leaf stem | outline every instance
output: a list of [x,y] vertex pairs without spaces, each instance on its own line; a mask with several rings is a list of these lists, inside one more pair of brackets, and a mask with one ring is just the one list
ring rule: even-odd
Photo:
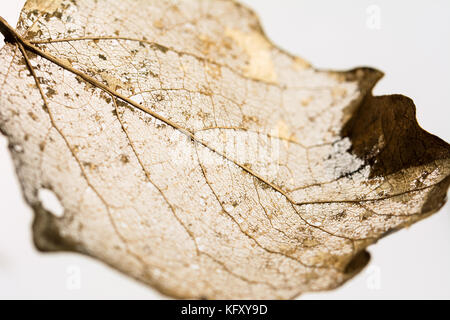
[[4,36],[5,38],[5,42],[10,42],[12,43],[17,41],[19,36],[15,29],[10,26],[4,18],[0,17],[0,31]]

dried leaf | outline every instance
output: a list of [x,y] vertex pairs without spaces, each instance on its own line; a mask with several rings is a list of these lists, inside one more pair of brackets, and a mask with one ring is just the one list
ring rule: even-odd
[[[361,270],[370,258],[365,248],[387,234],[429,216],[443,206],[450,181],[450,145],[418,127],[412,100],[398,95],[374,97],[370,91],[383,74],[375,69],[361,68],[345,72],[321,71],[273,46],[264,35],[254,14],[234,1],[200,1],[31,0],[26,3],[16,31],[0,20],[0,29],[8,42],[0,52],[0,129],[8,137],[25,198],[35,212],[34,242],[43,251],[70,250],[93,256],[171,296],[186,298],[293,298],[303,292],[329,289],[339,286]],[[45,205],[41,192],[55,194],[64,209],[60,218]]]

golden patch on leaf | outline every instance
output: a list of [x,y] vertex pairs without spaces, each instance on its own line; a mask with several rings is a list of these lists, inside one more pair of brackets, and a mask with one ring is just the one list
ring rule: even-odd
[[[7,42],[0,52],[0,130],[8,138],[25,199],[34,211],[33,235],[37,248],[43,251],[73,251],[92,256],[172,297],[222,299],[288,299],[305,292],[336,288],[362,270],[371,258],[365,249],[387,235],[431,215],[443,206],[450,181],[450,148],[447,143],[421,129],[417,123],[413,101],[401,95],[374,97],[370,92],[383,73],[366,67],[344,72],[316,70],[303,60],[289,55],[271,44],[262,32],[255,14],[233,1],[180,1],[175,5],[166,1],[102,0],[28,1],[22,12],[17,31],[0,18],[0,29]],[[38,196],[40,189],[53,190],[65,213],[58,217],[44,207]],[[198,39],[208,39],[207,48],[198,45]],[[51,11],[58,12],[49,19],[45,13]]]
[[225,35],[233,39],[238,45],[248,56],[248,60],[247,64],[244,68],[246,76],[259,80],[276,83],[277,79],[277,76],[272,58],[272,54],[271,51],[272,47],[265,37],[261,34],[254,31],[247,33],[235,29],[227,28],[225,31]]
[[42,13],[52,13],[54,12],[61,7],[63,0],[55,0],[51,1],[45,0],[29,0],[25,3],[23,11],[32,12],[36,10]]

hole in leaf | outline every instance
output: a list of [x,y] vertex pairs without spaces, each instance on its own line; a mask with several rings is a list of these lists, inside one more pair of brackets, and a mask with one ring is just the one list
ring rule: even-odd
[[64,209],[61,203],[57,197],[54,192],[48,189],[40,189],[38,195],[39,200],[41,203],[44,209],[51,213],[55,216],[58,217],[62,217],[64,214]]

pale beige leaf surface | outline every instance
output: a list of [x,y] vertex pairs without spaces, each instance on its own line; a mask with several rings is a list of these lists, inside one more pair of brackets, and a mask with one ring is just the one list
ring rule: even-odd
[[[346,72],[321,71],[275,47],[264,35],[254,14],[234,1],[211,0],[164,1],[160,0],[29,0],[24,7],[16,32],[1,19],[0,30],[9,40],[0,53],[0,130],[7,136],[25,198],[35,212],[34,239],[38,248],[45,251],[70,250],[93,256],[171,296],[185,298],[291,298],[308,291],[325,290],[339,286],[362,269],[370,258],[365,248],[387,234],[426,217],[443,206],[450,181],[450,146],[417,126],[414,104],[404,96],[373,97],[370,90],[383,75],[377,70],[361,68]],[[39,196],[41,190],[52,191],[65,209],[61,218],[46,209]]]

